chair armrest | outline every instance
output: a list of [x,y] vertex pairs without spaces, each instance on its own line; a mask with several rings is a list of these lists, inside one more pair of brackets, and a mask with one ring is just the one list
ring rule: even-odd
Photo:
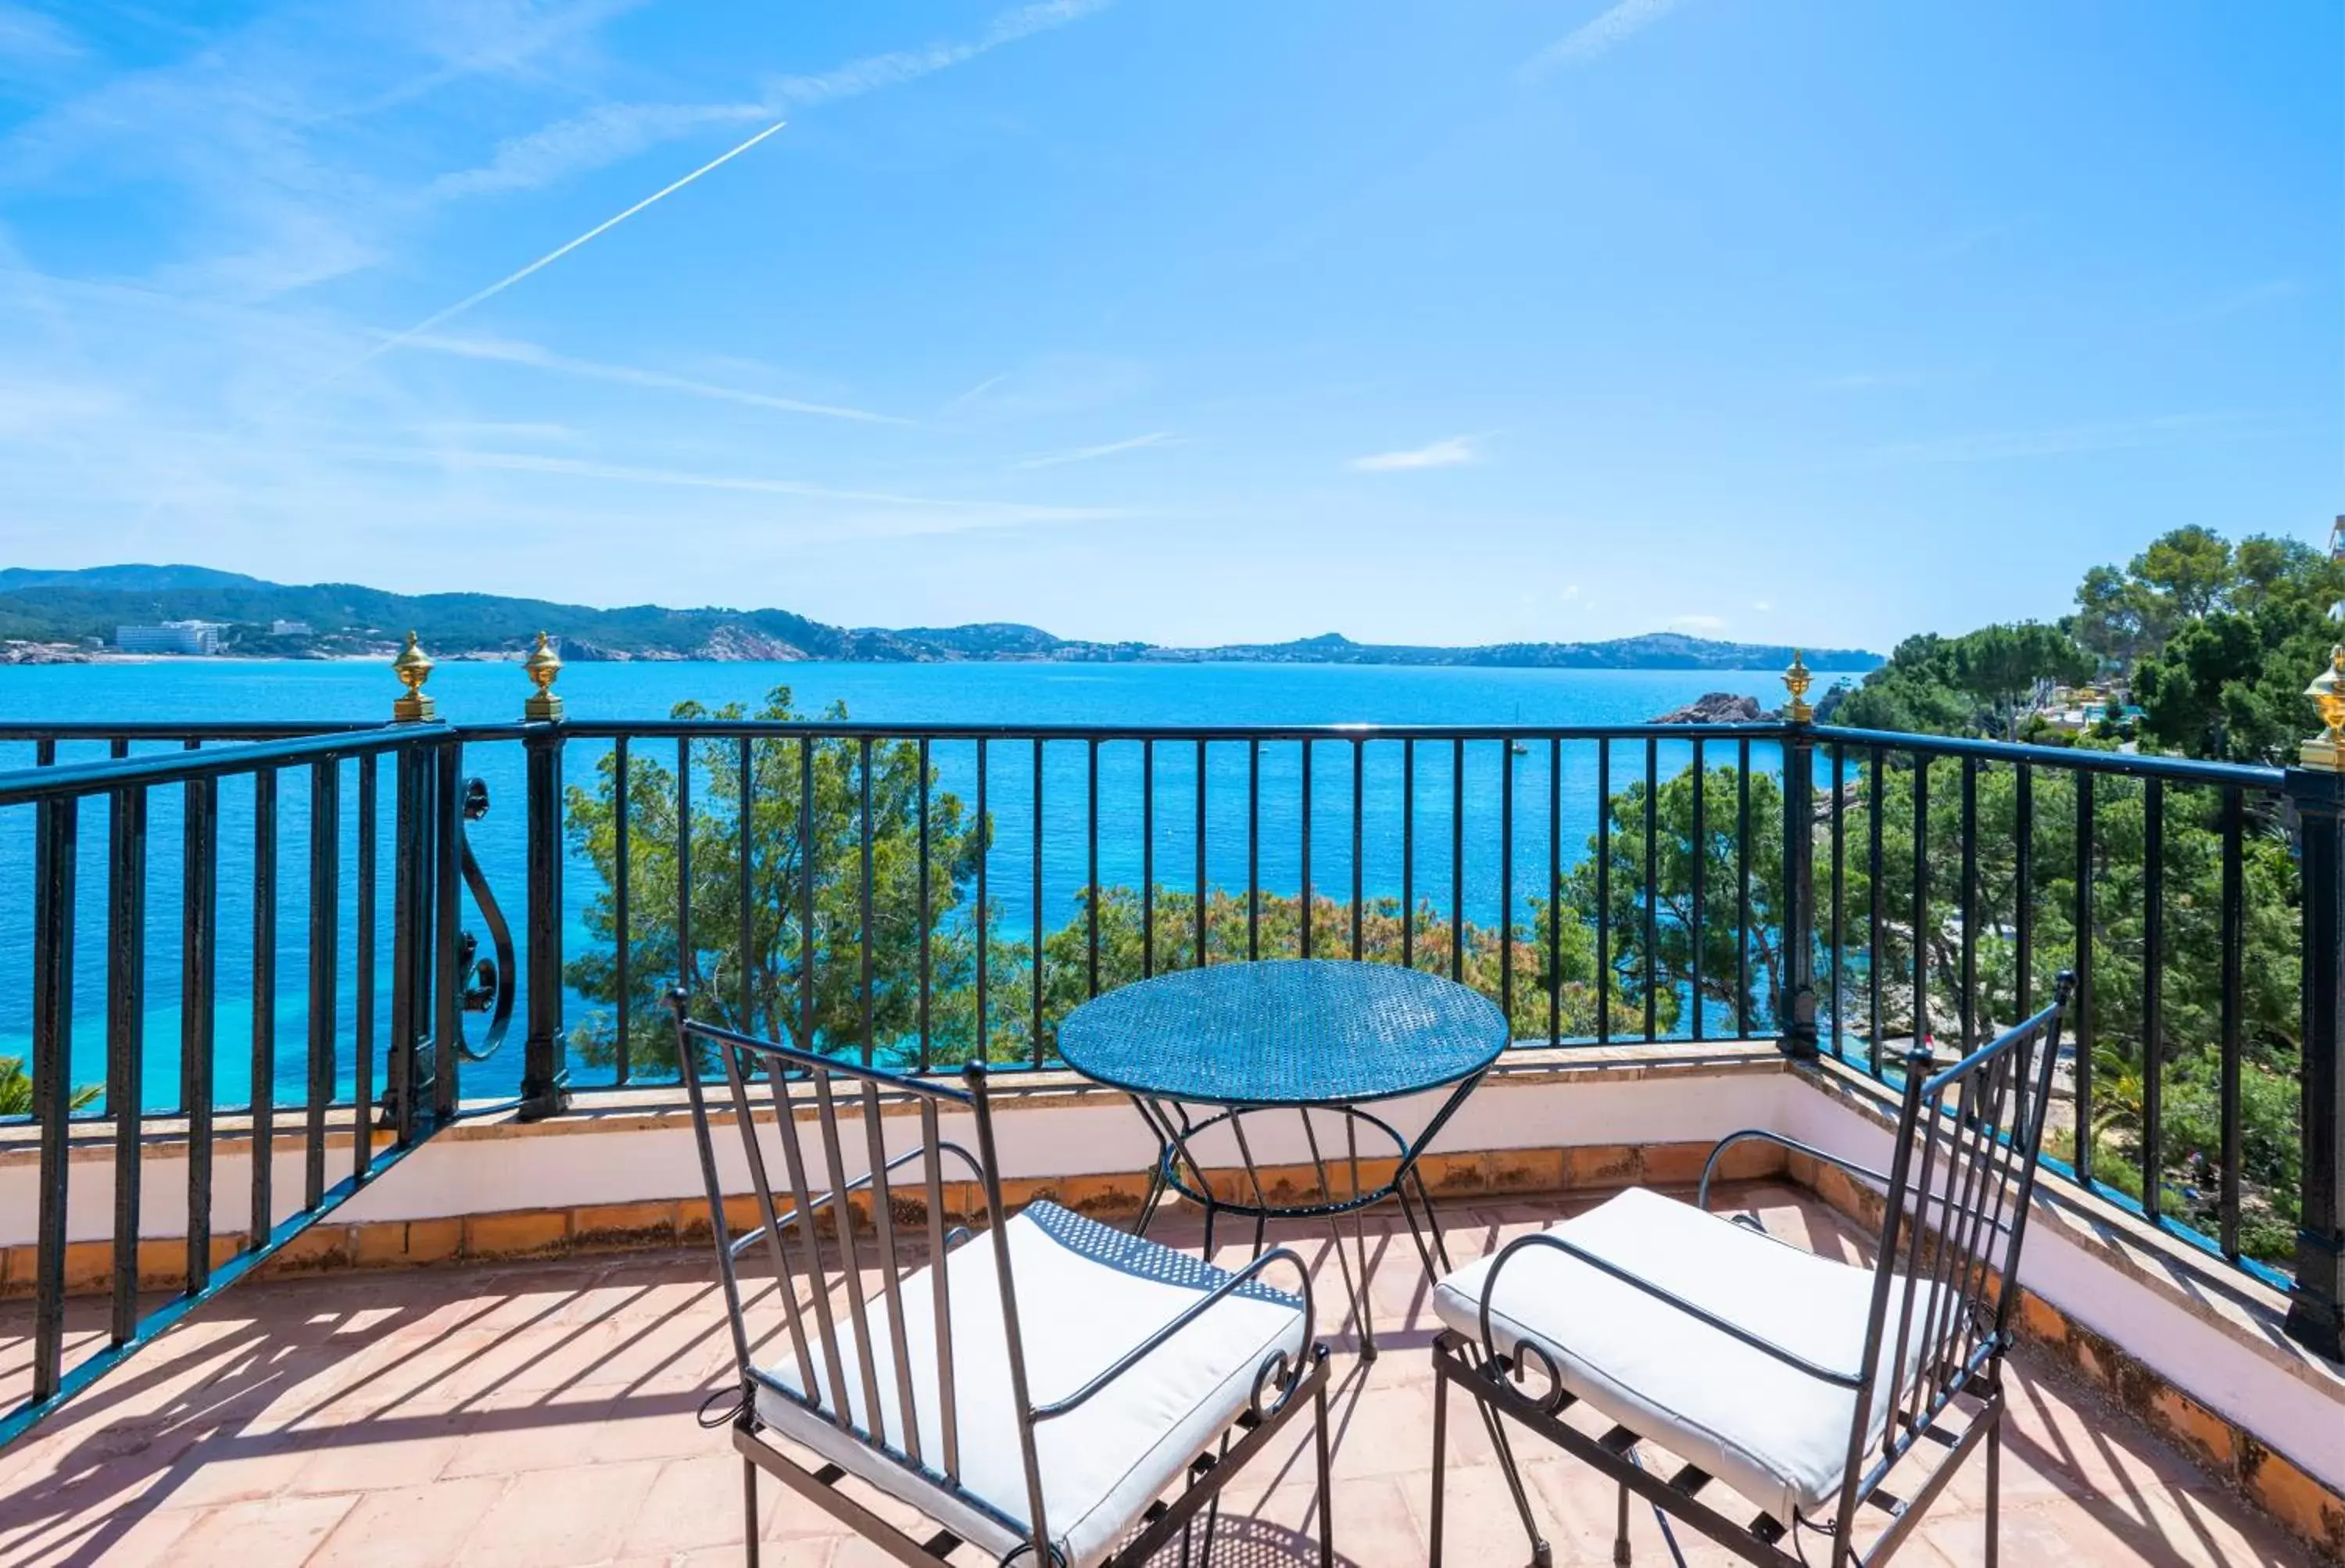
[[1714,1145],[1703,1166],[1697,1195],[1697,1206],[1707,1210],[1709,1188],[1716,1168],[1725,1151],[1737,1143],[1754,1140],[1765,1142],[1816,1158],[1848,1172],[1880,1183],[1885,1188],[1891,1181],[1887,1173],[1876,1171],[1812,1145],[1760,1128],[1744,1128],[1728,1135]]
[[[1874,1182],[1885,1192],[1893,1185],[1889,1174],[1866,1166],[1813,1145],[1762,1129],[1746,1128],[1730,1134],[1714,1145],[1703,1169],[1697,1193],[1697,1206],[1707,1210],[1709,1187],[1716,1167],[1725,1150],[1738,1142],[1752,1140],[1762,1141],[1821,1160],[1852,1175]],[[1925,1210],[1933,1203],[1942,1209],[1957,1207],[1957,1199],[1950,1193],[1924,1190],[1912,1195],[1913,1200]],[[1989,1217],[1988,1222],[1998,1234],[2008,1235],[2010,1228],[2008,1222]],[[2039,1193],[2034,1201],[2046,1201]]]
[[1491,1313],[1497,1285],[1507,1265],[1519,1253],[1538,1246],[1558,1250],[1814,1379],[1853,1390],[1862,1387],[1862,1376],[1822,1367],[1627,1270],[1618,1265],[1548,1231],[1518,1237],[1497,1255],[1485,1281],[1479,1306],[1479,1322],[1485,1351],[1494,1361],[1503,1359],[1491,1329]]
[[[1270,1249],[1158,1329],[1155,1332],[1071,1395],[1032,1409],[1030,1419],[1036,1424],[1078,1409],[1223,1299],[1242,1289],[1270,1265],[1282,1261],[1293,1266],[1302,1284],[1302,1333],[1292,1362],[1278,1366],[1280,1380],[1290,1387],[1298,1377],[1315,1336],[1315,1318],[1309,1271],[1303,1259],[1292,1248],[1283,1247]],[[1286,1355],[1282,1348],[1272,1360]]]

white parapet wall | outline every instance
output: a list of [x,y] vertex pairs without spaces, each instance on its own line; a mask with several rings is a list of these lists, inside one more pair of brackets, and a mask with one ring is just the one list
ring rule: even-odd
[[[2278,1333],[2279,1294],[2152,1237],[2073,1189],[2054,1186],[2036,1209],[2021,1273],[2027,1289],[2169,1386],[2292,1461],[2333,1493],[2345,1493],[2345,1370],[2312,1357]],[[1763,1128],[1877,1168],[1888,1161],[1892,1107],[1877,1088],[1840,1069],[1793,1070],[1770,1046],[1742,1044],[1520,1053],[1475,1090],[1430,1145],[1444,1159],[1543,1156],[1558,1173],[1575,1151],[1670,1150],[1665,1180],[1690,1181],[1701,1148],[1741,1128]],[[498,1115],[456,1124],[417,1148],[334,1211],[330,1224],[357,1227],[668,1201],[688,1215],[705,1196],[690,1115],[677,1095],[649,1093],[592,1101],[570,1115],[527,1126]],[[1014,1183],[1134,1176],[1155,1161],[1157,1143],[1123,1097],[1060,1078],[1006,1075],[995,1115],[1003,1177]],[[69,1164],[66,1235],[76,1244],[105,1243],[114,1230],[113,1150],[101,1125],[84,1136]],[[0,1145],[0,1246],[8,1248],[10,1293],[21,1294],[38,1209],[38,1152],[21,1137]],[[187,1145],[167,1135],[148,1139],[141,1162],[141,1236],[151,1241],[187,1234]],[[248,1141],[235,1135],[218,1142],[212,1171],[214,1234],[241,1232],[249,1226],[250,1169]],[[1312,1150],[1291,1112],[1248,1127],[1253,1156],[1263,1166],[1308,1166]],[[304,1155],[298,1124],[280,1124],[272,1170],[274,1218],[293,1216],[303,1195]],[[1413,1135],[1443,1104],[1437,1094],[1369,1107]],[[737,1136],[722,1127],[716,1141],[727,1193],[751,1190]],[[894,1110],[882,1117],[884,1147],[893,1156],[918,1138],[918,1118]],[[353,1149],[346,1128],[330,1141],[329,1181],[349,1172]],[[1197,1151],[1210,1166],[1238,1165],[1234,1146],[1208,1135]],[[844,1139],[843,1162],[850,1179],[866,1169],[860,1131]],[[942,1118],[946,1138],[974,1145],[964,1113]],[[1337,1124],[1321,1121],[1322,1149],[1343,1147]],[[1359,1147],[1363,1159],[1391,1156],[1368,1137]]]

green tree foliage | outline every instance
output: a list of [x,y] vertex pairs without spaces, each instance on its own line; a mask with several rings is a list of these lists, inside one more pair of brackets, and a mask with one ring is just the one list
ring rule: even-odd
[[2124,568],[2096,567],[2080,586],[2071,624],[2076,637],[2129,681],[2149,738],[2166,748],[2197,756],[2269,761],[2285,760],[2303,735],[2311,715],[2300,694],[2338,636],[2330,610],[2345,595],[2345,569],[2302,541],[2251,536],[2234,546],[2209,529],[2192,527],[2174,531],[2155,541]]
[[1856,728],[1924,733],[1989,733],[2014,739],[2030,700],[2041,687],[2081,681],[2092,673],[2093,656],[2063,628],[2030,622],[1991,626],[1954,638],[1924,633],[1901,641],[1888,663],[1832,705],[1831,721]]
[[[1921,945],[1924,1003],[1917,1026],[1945,1047],[1978,1044],[2048,1003],[2055,975],[2078,966],[2077,792],[2073,773],[2039,768],[2030,779],[2029,867],[2021,881],[2020,780],[2009,765],[1982,764],[1974,774],[1972,884],[1964,885],[1963,763],[1943,759],[1929,765],[1922,912],[1916,917],[1914,870],[1916,769],[1912,759],[1892,758],[1881,774],[1881,873],[1877,891],[1868,864],[1873,796],[1870,775],[1853,763],[1842,803],[1848,851],[1842,885],[1835,891],[1827,841],[1820,840],[1816,861],[1819,943],[1828,943],[1832,911],[1840,909],[1850,958],[1842,976],[1843,1044],[1863,1054],[1878,986],[1883,1051],[1896,1051],[1916,1033],[1915,946]],[[2221,965],[2221,800],[2214,790],[2168,784],[2163,794],[2164,914],[2158,1051],[2147,1051],[2147,791],[2138,780],[2104,775],[2095,779],[2089,891],[2092,988],[2081,1015],[2092,1041],[2095,1174],[2138,1196],[2147,1075],[2156,1070],[2164,1093],[2163,1192],[2167,1211],[2208,1231],[2217,1224],[2220,1059],[2225,1020]],[[2299,963],[2296,865],[2276,824],[2242,815],[2242,985],[2235,999],[2242,1044],[2243,1248],[2277,1260],[2288,1256],[2300,1172],[2294,1093]],[[2018,937],[2024,892],[2031,928],[2031,970],[2021,995]],[[1965,927],[1977,985],[1966,1034],[1962,1007]],[[1876,891],[1882,909],[1882,941],[1873,971],[1863,964]],[[2064,1155],[2076,1150],[2073,1098],[2055,1110]],[[1832,956],[1827,944],[1819,953],[1819,983],[1830,1005]],[[1830,810],[1829,780],[1820,779],[1821,817]]]
[[[1758,1032],[1771,1027],[1782,999],[1785,958],[1779,942],[1783,809],[1777,780],[1755,771],[1749,780],[1751,835],[1746,861],[1736,840],[1739,814],[1737,771],[1732,767],[1704,769],[1701,831],[1695,835],[1696,775],[1691,768],[1660,783],[1653,797],[1654,900],[1649,984],[1645,883],[1647,788],[1640,780],[1609,801],[1609,926],[1613,992],[1639,1032],[1649,998],[1659,1032],[1677,1032],[1685,998],[1695,993],[1699,954],[1699,996]],[[1565,906],[1592,922],[1597,908],[1600,840],[1591,835],[1588,855],[1565,879]],[[1749,902],[1748,963],[1738,955],[1741,900]],[[1695,921],[1696,884],[1700,890],[1700,921]]]
[[[695,1015],[756,1035],[814,1048],[836,1048],[863,1040],[863,831],[868,788],[871,863],[872,1038],[896,1040],[919,1029],[921,757],[914,742],[873,745],[867,776],[857,742],[757,739],[747,745],[747,818],[744,831],[742,746],[729,738],[695,741],[694,789],[689,818],[690,925],[683,968],[690,973]],[[679,972],[679,830],[675,769],[638,751],[629,759],[627,845],[619,844],[615,757],[604,758],[593,787],[573,786],[566,800],[569,843],[594,865],[603,884],[585,916],[595,946],[565,966],[566,983],[599,1006],[572,1031],[572,1044],[590,1063],[607,1064],[616,1056],[617,859],[626,853],[629,892],[628,1051],[633,1067],[653,1073],[675,1070],[674,1032],[662,996]],[[951,792],[932,792],[928,845],[930,973],[935,995],[956,996],[973,983],[976,952],[953,913],[969,898],[985,830]],[[776,687],[756,718],[796,719],[788,687]],[[687,702],[674,709],[675,718],[742,718],[738,704],[714,712]],[[812,894],[811,1009],[807,1007],[809,955],[802,912]],[[974,1019],[951,1016],[940,1022],[966,1035]],[[742,855],[747,851],[746,946]],[[801,840],[802,801],[813,832]]]
[[[33,1085],[23,1058],[0,1056],[0,1118],[29,1116],[33,1111]],[[68,1109],[83,1109],[96,1102],[103,1093],[100,1085],[89,1084],[74,1088],[68,1094]]]

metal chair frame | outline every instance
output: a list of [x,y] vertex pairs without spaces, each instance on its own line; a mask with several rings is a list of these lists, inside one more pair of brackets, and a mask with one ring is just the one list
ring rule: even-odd
[[[1886,1196],[1862,1356],[1854,1371],[1818,1365],[1548,1232],[1518,1238],[1500,1253],[1485,1281],[1479,1340],[1448,1329],[1436,1336],[1430,1565],[1441,1563],[1448,1390],[1454,1387],[1603,1472],[1620,1487],[1614,1563],[1630,1563],[1628,1524],[1632,1494],[1653,1505],[1670,1554],[1682,1563],[1669,1521],[1680,1521],[1744,1560],[1775,1568],[1809,1568],[1795,1534],[1802,1527],[1830,1539],[1832,1568],[1872,1567],[1891,1558],[1974,1448],[1985,1448],[1987,1565],[1998,1563],[2001,1427],[2007,1398],[2002,1374],[2059,1036],[2074,979],[2060,975],[2052,1006],[1949,1065],[1938,1067],[1925,1046],[1908,1053],[1894,1150],[1885,1173],[1761,1129],[1736,1131],[1712,1148],[1697,1196],[1706,1209],[1710,1182],[1726,1149],[1741,1141],[1762,1140],[1816,1158],[1880,1187]],[[1698,1496],[1713,1478],[1690,1462],[1668,1477],[1647,1468],[1637,1450],[1644,1436],[1619,1423],[1597,1437],[1566,1424],[1561,1415],[1575,1401],[1545,1350],[1528,1339],[1503,1348],[1492,1329],[1490,1303],[1506,1264],[1532,1247],[1557,1249],[1809,1376],[1854,1393],[1854,1413],[1838,1507],[1831,1520],[1733,1517]],[[1893,1321],[1910,1325],[1923,1281],[1931,1286],[1913,1366],[1906,1364],[1911,1332],[1898,1336],[1885,1383],[1865,1373],[1881,1366],[1895,1285],[1903,1293]],[[1924,1436],[1946,1449],[1907,1499],[1887,1492],[1883,1480]],[[1858,1510],[1867,1504],[1887,1513],[1888,1523],[1861,1552],[1856,1540]],[[1533,1532],[1532,1563],[1546,1568],[1551,1549]],[[1522,1387],[1532,1364],[1543,1373],[1544,1390]]]
[[[1046,1519],[1037,1430],[1082,1406],[1211,1308],[1278,1265],[1294,1271],[1303,1314],[1302,1354],[1277,1349],[1257,1368],[1246,1409],[1215,1446],[1193,1459],[1178,1494],[1159,1499],[1101,1568],[1136,1568],[1192,1524],[1232,1477],[1308,1404],[1315,1414],[1321,1564],[1333,1564],[1326,1347],[1317,1341],[1308,1268],[1291,1247],[1272,1248],[1233,1273],[1075,1392],[1042,1405],[1030,1397],[1012,1271],[985,1065],[969,1063],[957,1085],[832,1058],[689,1019],[683,992],[671,996],[723,1292],[741,1381],[731,1441],[743,1460],[746,1562],[758,1563],[757,1474],[763,1470],[906,1564],[931,1568],[963,1543],[949,1528],[921,1539],[904,1532],[838,1487],[849,1471],[835,1462],[809,1468],[766,1439],[756,1400],[761,1391],[783,1397],[836,1426],[916,1494],[926,1492],[985,1516],[1023,1540],[1000,1563],[1063,1563]],[[1017,1518],[961,1485],[947,1256],[975,1235],[964,1226],[948,1229],[944,1163],[949,1157],[980,1192],[992,1247],[1027,1493],[1028,1516]],[[800,1392],[755,1361],[737,1265],[761,1241],[767,1251],[803,1388],[817,1390],[815,1348],[827,1374],[828,1400]],[[902,1310],[906,1278],[926,1263],[936,1318],[941,1453],[923,1452]],[[713,1128],[715,1115],[728,1112],[742,1137],[760,1223],[736,1237],[728,1226]],[[752,1088],[761,1077],[767,1090],[791,1207],[779,1209]],[[917,1105],[920,1145],[889,1158],[883,1141],[882,1101]],[[887,1441],[876,1356],[892,1355],[905,1446]],[[879,1347],[871,1334],[862,1236],[873,1238],[888,1333]],[[849,1107],[860,1107],[867,1174],[848,1181],[840,1123]],[[975,1153],[939,1135],[943,1109],[969,1114],[975,1127]],[[847,1379],[857,1375],[877,1433],[853,1424]],[[713,1114],[701,1054],[705,1046],[721,1066],[723,1104]],[[925,1229],[925,1256],[909,1258],[898,1247],[907,1223]],[[838,1354],[840,1294],[856,1350],[850,1361]],[[898,1213],[897,1192],[918,1193],[925,1220]],[[837,1267],[827,1266],[818,1225],[827,1217]],[[807,1122],[817,1134],[818,1166],[805,1145]],[[893,1178],[916,1159],[920,1167],[907,1183]]]

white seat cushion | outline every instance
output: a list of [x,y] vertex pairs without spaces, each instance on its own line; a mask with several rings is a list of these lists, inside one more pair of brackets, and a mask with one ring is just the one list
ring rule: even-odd
[[[1036,1436],[1047,1525],[1070,1568],[1098,1563],[1195,1456],[1210,1448],[1245,1408],[1259,1366],[1277,1349],[1303,1356],[1304,1324],[1298,1299],[1253,1283],[1223,1300],[1076,1410],[1040,1424]],[[1049,1203],[1034,1203],[1005,1224],[1031,1400],[1039,1407],[1073,1394],[1227,1278],[1226,1273],[1185,1254],[1115,1231]],[[1012,1522],[1030,1518],[991,1238],[980,1234],[952,1248],[946,1262],[960,1486]],[[756,1410],[764,1421],[989,1551],[1004,1554],[1029,1538],[840,1431],[830,1420],[770,1388],[760,1390]],[[903,1277],[899,1288],[923,1465],[941,1473],[944,1461],[933,1278],[927,1268]],[[868,1308],[886,1442],[907,1453],[886,1295],[874,1284]],[[850,1316],[840,1295],[833,1305],[852,1423],[871,1431]],[[765,1371],[801,1394],[806,1385],[786,1333],[775,1333]],[[829,1376],[810,1311],[806,1320],[820,1404],[831,1408]]]
[[[1528,1338],[1554,1359],[1565,1388],[1597,1411],[1696,1464],[1783,1522],[1839,1494],[1854,1415],[1854,1390],[1816,1379],[1556,1248],[1526,1247],[1499,1274],[1490,1326],[1503,1353]],[[1677,1200],[1632,1187],[1549,1233],[1820,1367],[1853,1375],[1861,1355],[1875,1272],[1814,1256]],[[1495,1254],[1452,1273],[1436,1287],[1434,1307],[1444,1323],[1479,1342],[1481,1302]],[[1897,1276],[1875,1379],[1874,1441],[1889,1414],[1877,1392],[1886,1385],[1905,1283]],[[1931,1324],[1926,1280],[1917,1290],[1909,1348]],[[1915,1358],[1908,1349],[1904,1387],[1912,1387]]]

